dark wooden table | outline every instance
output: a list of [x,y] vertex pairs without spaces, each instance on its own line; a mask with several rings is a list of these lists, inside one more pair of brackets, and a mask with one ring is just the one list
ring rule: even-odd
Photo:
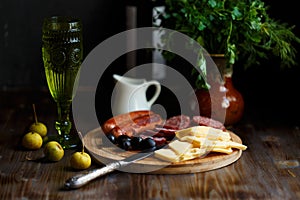
[[[42,149],[35,151],[26,150],[21,147],[20,140],[25,132],[28,125],[33,122],[32,103],[36,104],[38,118],[48,126],[50,134],[55,133],[54,124],[56,113],[55,105],[47,92],[25,92],[13,91],[13,92],[0,92],[0,106],[1,110],[0,121],[0,199],[133,199],[281,199],[300,199],[300,128],[295,124],[265,123],[244,119],[238,124],[230,128],[239,135],[248,149],[244,151],[241,158],[233,164],[216,170],[194,174],[172,175],[133,174],[117,171],[95,180],[83,187],[76,190],[66,191],[63,187],[66,179],[80,172],[72,169],[69,163],[70,155],[77,150],[66,150],[64,158],[58,162],[52,163],[39,160],[43,155]],[[94,161],[90,169],[102,166]]]

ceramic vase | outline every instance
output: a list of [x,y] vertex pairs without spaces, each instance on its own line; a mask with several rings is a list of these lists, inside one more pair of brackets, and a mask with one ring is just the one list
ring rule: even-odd
[[199,107],[200,115],[215,119],[223,123],[227,126],[235,124],[240,121],[243,116],[244,108],[244,100],[242,95],[235,87],[232,80],[232,68],[226,67],[226,62],[225,58],[223,54],[213,54],[215,55],[210,55],[214,62],[218,68],[222,76],[222,81],[217,81],[213,84],[209,90],[205,89],[196,89],[195,93]]

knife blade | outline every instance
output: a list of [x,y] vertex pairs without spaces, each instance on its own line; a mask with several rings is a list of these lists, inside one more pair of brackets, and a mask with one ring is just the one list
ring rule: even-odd
[[74,189],[79,188],[83,186],[89,182],[99,177],[107,174],[113,171],[129,165],[133,163],[134,162],[141,160],[150,156],[153,155],[155,150],[162,148],[162,146],[158,147],[153,147],[140,152],[121,160],[112,162],[101,168],[91,170],[86,173],[82,174],[76,175],[70,178],[65,182],[64,187],[67,189]]

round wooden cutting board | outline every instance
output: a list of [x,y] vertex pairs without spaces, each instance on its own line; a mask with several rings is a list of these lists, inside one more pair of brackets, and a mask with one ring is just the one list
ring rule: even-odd
[[[213,153],[208,154],[204,157],[186,161],[174,163],[166,162],[152,156],[135,162],[125,167],[118,170],[133,173],[139,173],[162,174],[181,174],[203,172],[212,170],[220,168],[228,165],[236,161],[240,158],[242,154],[242,150],[234,149],[231,154]],[[90,152],[91,156],[98,162],[106,165],[111,162],[118,160],[121,160],[131,155],[138,153],[133,151],[125,151],[112,144],[108,145],[103,144],[107,144],[107,140],[102,131],[101,127],[100,127],[87,133],[84,137],[84,141],[86,149]],[[230,134],[234,142],[242,143],[241,139],[237,135],[232,132],[228,131]]]

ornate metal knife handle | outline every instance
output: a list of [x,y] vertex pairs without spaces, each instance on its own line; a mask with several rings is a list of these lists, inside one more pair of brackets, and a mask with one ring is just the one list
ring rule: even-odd
[[66,189],[73,189],[78,188],[86,184],[92,180],[96,178],[107,174],[127,164],[126,162],[120,161],[116,161],[118,162],[113,162],[104,167],[97,169],[92,170],[84,174],[80,174],[72,177],[66,181],[64,186],[65,186]]

